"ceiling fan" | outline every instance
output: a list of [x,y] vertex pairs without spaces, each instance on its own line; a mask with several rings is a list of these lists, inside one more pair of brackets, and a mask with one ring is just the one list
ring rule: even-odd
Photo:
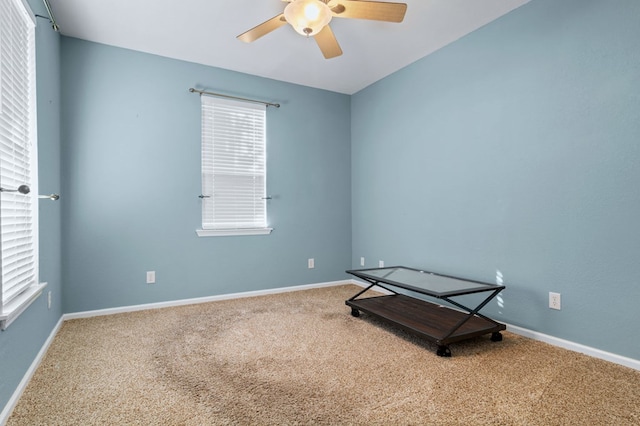
[[288,23],[301,35],[314,38],[326,59],[340,56],[342,51],[329,25],[332,17],[374,20],[399,23],[403,21],[407,6],[405,3],[398,3],[357,0],[282,0],[289,3],[282,13],[237,36],[239,40],[250,43]]

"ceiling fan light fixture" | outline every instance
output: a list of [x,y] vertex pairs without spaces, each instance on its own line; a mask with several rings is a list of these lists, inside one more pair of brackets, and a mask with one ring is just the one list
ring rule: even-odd
[[296,31],[300,34],[308,37],[316,35],[331,21],[332,15],[331,11],[325,3],[319,0],[294,0],[285,7],[284,14],[286,21],[291,24]]

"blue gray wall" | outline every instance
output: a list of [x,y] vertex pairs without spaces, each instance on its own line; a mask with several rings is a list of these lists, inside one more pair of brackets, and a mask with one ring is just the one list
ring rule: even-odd
[[[0,332],[0,412],[4,408],[39,351],[62,315],[61,304],[62,299],[61,284],[61,204],[42,199],[39,204],[39,236],[40,280],[48,283],[43,295],[39,298],[4,331]],[[38,135],[39,187],[42,194],[59,193],[61,188],[60,169],[60,48],[60,36],[53,31],[47,20],[38,18],[36,32],[38,116]],[[42,15],[47,14],[41,1],[30,0],[30,4],[34,13]],[[46,293],[52,291],[52,307],[48,310]]]
[[[487,308],[487,312],[502,321],[640,360],[637,329],[640,294],[640,193],[637,186],[640,181],[640,52],[640,3],[636,1],[536,0],[352,96],[352,166],[353,266],[359,265],[360,256],[367,258],[367,266],[377,266],[377,260],[492,282],[501,274],[507,287],[500,299]],[[562,293],[562,311],[548,309],[549,291]]]
[[[350,199],[350,96],[318,90],[89,42],[62,37],[62,98],[64,243],[63,247],[64,313],[346,279],[344,272],[350,265],[351,239]],[[194,231],[200,227],[201,204],[200,141],[200,97],[187,91],[192,87],[280,103],[282,108],[267,109],[267,140],[268,192],[273,198],[268,207],[269,224],[275,228],[269,236],[219,237],[198,237]],[[157,284],[145,284],[147,270],[156,270]],[[307,269],[307,258],[315,258],[315,269]]]

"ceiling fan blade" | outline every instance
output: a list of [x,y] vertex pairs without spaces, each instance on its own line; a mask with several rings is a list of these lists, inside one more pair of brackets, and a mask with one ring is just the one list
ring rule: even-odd
[[342,55],[342,51],[329,25],[327,25],[318,33],[314,37],[324,56],[327,59],[333,58]]
[[335,17],[374,20],[392,22],[402,22],[404,18],[407,7],[406,3],[397,3],[357,0],[338,0],[336,5],[330,7]]
[[238,39],[244,42],[248,43],[252,42],[265,35],[279,28],[288,23],[285,19],[284,14],[280,14],[268,20],[245,32],[237,36]]

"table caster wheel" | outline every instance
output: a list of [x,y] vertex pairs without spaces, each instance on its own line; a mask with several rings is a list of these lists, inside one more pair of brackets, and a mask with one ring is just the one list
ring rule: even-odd
[[493,332],[491,336],[491,341],[495,342],[502,341],[503,339],[503,337],[501,333],[499,332]]
[[360,315],[360,314],[359,310],[358,310],[354,308],[352,308],[351,311],[351,315],[354,317],[359,317]]
[[449,347],[447,346],[438,346],[437,352],[436,352],[438,356],[443,357],[451,357],[451,352]]

